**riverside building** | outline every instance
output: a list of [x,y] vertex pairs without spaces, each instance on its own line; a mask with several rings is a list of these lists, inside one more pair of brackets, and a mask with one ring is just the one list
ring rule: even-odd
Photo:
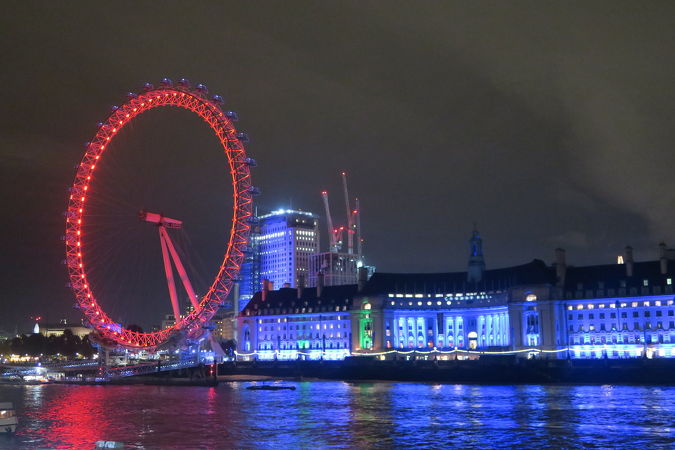
[[465,358],[485,354],[511,354],[544,358],[596,358],[675,357],[675,311],[673,285],[675,274],[674,252],[660,244],[658,260],[634,262],[632,249],[628,246],[617,264],[579,267],[567,266],[564,249],[557,249],[555,262],[549,265],[540,260],[513,267],[486,270],[480,236],[475,229],[470,241],[471,250],[467,272],[424,274],[375,273],[368,281],[364,270],[360,270],[358,283],[344,286],[324,286],[323,276],[319,275],[316,288],[283,288],[279,290],[265,289],[257,293],[238,317],[238,351],[241,358],[274,359],[341,359],[354,354],[372,354],[382,358],[409,357]]

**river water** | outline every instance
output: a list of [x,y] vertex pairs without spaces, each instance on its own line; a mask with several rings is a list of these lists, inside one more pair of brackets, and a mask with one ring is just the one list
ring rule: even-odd
[[404,383],[355,383],[313,381],[309,382],[282,382],[297,387],[294,391],[247,391],[248,382],[222,383],[217,387],[127,386],[86,386],[64,385],[20,386],[0,385],[0,401],[13,401],[21,421],[15,436],[0,435],[0,448],[92,448],[97,440],[121,441],[131,448],[306,448],[479,447],[484,448],[507,447],[533,448],[540,447],[675,447],[675,387],[613,386],[492,386]]

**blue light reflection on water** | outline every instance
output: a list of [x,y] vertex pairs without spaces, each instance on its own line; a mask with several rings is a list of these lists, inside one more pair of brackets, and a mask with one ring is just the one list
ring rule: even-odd
[[251,383],[224,383],[216,388],[141,386],[14,386],[0,385],[0,401],[14,401],[21,421],[18,433],[13,437],[0,435],[0,448],[91,448],[97,439],[122,441],[131,447],[160,448],[240,448],[411,447],[415,446],[438,447],[590,447],[675,446],[675,388],[630,386],[491,386],[406,383],[283,382],[297,387],[295,391],[251,391],[244,388]]

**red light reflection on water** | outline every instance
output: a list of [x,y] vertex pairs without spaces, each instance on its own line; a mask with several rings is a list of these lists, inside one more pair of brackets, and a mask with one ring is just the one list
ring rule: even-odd
[[108,423],[108,417],[115,412],[109,410],[107,405],[110,391],[98,386],[71,386],[59,392],[59,395],[44,400],[39,410],[28,413],[38,419],[34,423],[39,426],[32,429],[23,429],[20,433],[30,435],[35,440],[39,447],[46,446],[53,448],[92,448],[97,440],[113,440],[115,438],[107,435]]

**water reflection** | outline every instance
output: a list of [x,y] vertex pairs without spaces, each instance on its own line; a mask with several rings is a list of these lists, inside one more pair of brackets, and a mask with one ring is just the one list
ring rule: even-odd
[[297,387],[295,391],[253,391],[244,389],[251,383],[225,383],[216,388],[135,386],[0,386],[0,401],[14,401],[21,421],[17,436],[0,436],[0,448],[92,448],[94,442],[101,439],[122,441],[132,448],[224,448],[279,447],[284,448],[369,447],[542,447],[637,447],[674,445],[675,387],[591,386],[482,386],[403,383],[286,382]]

